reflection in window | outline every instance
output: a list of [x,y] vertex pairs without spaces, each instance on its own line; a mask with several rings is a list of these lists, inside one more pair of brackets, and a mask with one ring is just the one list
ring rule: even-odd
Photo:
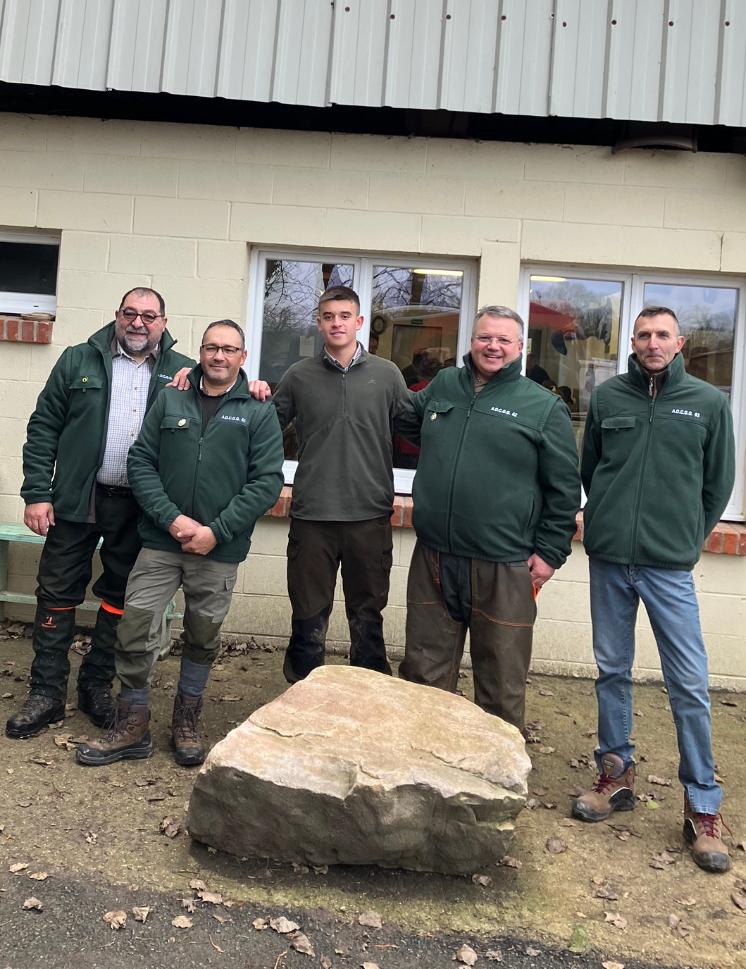
[[530,280],[530,305],[529,309],[526,375],[562,397],[569,411],[579,445],[592,389],[616,373],[618,368],[620,313],[624,286],[618,281],[538,275],[531,275]]
[[[414,267],[373,265],[371,321],[369,350],[392,361],[399,367],[409,388],[415,390],[423,389],[441,368],[456,365],[458,330],[463,288],[463,271]],[[419,449],[398,436],[395,440],[394,465],[401,468],[416,468]]]
[[730,398],[732,389],[735,333],[738,303],[738,290],[731,288],[660,283],[646,283],[644,287],[644,306],[667,306],[675,312],[679,320],[681,331],[686,338],[682,353],[689,373],[717,387]]

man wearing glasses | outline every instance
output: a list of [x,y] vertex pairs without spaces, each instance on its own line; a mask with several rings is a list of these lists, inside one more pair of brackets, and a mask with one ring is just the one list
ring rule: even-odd
[[413,489],[413,523],[417,537],[408,578],[405,657],[398,672],[405,679],[455,692],[466,634],[469,630],[476,703],[485,710],[523,729],[526,679],[531,657],[536,594],[569,556],[580,496],[577,456],[568,411],[561,398],[520,374],[524,326],[519,314],[504,306],[485,306],[477,314],[464,368],[443,368],[427,387],[412,396],[417,426],[421,426],[421,452]]
[[83,659],[78,678],[78,708],[102,727],[112,716],[111,684],[114,673],[114,641],[123,606],[127,579],[140,548],[136,525],[139,510],[131,491],[126,468],[128,450],[137,437],[146,411],[179,369],[194,363],[173,349],[175,341],[166,329],[165,300],[152,289],[139,287],[124,294],[113,321],[92,335],[85,343],[65,349],[51,373],[29,422],[23,454],[24,479],[21,494],[26,504],[24,523],[46,539],[39,565],[30,692],[20,711],[6,721],[7,737],[28,738],[64,717],[69,669],[68,653],[74,633],[76,607],[83,601],[92,570],[92,560],[100,538],[102,571],[92,590],[101,600],[89,652]]
[[158,651],[156,634],[164,608],[181,585],[185,597],[184,642],[179,680],[172,718],[172,741],[176,763],[183,766],[200,765],[206,756],[198,732],[198,720],[210,669],[219,647],[219,631],[229,608],[239,564],[246,558],[255,521],[276,501],[282,487],[283,446],[279,422],[274,407],[251,398],[241,366],[246,359],[243,330],[231,320],[220,320],[207,327],[200,350],[200,363],[189,375],[189,390],[169,389],[160,395],[145,419],[139,438],[130,451],[127,472],[142,513],[139,526],[143,546],[129,578],[123,619],[119,627],[116,648],[116,670],[121,686],[115,722],[101,739],[78,747],[78,762],[96,767],[121,760],[149,757],[153,750],[149,729],[150,710],[149,682]]

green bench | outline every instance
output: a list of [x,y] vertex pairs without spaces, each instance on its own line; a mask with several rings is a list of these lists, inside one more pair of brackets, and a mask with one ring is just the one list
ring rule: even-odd
[[[10,591],[8,587],[8,578],[10,546],[14,543],[26,543],[42,545],[45,540],[22,524],[0,523],[0,622],[5,618],[5,602],[25,605],[36,606],[36,596]],[[172,598],[164,614],[161,635],[161,655],[165,655],[170,647],[171,625],[174,620],[182,618],[182,614],[177,611],[175,602]],[[100,605],[99,600],[86,600],[76,608],[89,612],[97,612]]]

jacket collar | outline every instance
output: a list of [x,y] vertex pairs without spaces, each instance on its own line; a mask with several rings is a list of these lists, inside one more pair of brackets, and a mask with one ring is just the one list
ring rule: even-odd
[[651,373],[642,366],[635,354],[631,354],[628,359],[628,374],[633,383],[643,389],[646,394],[652,397],[657,396],[667,384],[674,385],[680,382],[686,374],[682,353],[678,352],[668,366],[663,370],[657,373]]
[[368,356],[368,353],[358,340],[356,344],[356,349],[348,367],[344,369],[332,356],[322,344],[320,356],[323,363],[328,367],[343,373],[347,372],[360,363]]
[[[111,349],[115,339],[115,320],[93,333],[86,341],[100,351],[104,356],[111,355]],[[167,329],[164,329],[158,348],[160,353],[171,349],[177,342],[172,336]]]
[[[251,396],[248,390],[248,379],[243,369],[239,369],[238,377],[231,389],[224,394],[219,396],[226,399],[241,398],[247,398]],[[203,371],[199,363],[188,373],[188,379],[193,389],[199,393],[200,383],[203,375]]]
[[[484,390],[496,384],[504,384],[511,381],[517,380],[521,375],[522,358],[520,358],[502,367],[484,386]],[[470,380],[474,377],[475,371],[470,351],[463,357],[464,369],[468,372]]]

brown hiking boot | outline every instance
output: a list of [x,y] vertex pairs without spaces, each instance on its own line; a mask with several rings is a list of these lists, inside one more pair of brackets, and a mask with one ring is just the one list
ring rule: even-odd
[[721,839],[722,816],[695,812],[685,796],[683,836],[689,845],[692,858],[699,867],[706,871],[717,873],[727,872],[731,866],[728,849]]
[[77,761],[81,764],[92,766],[107,765],[123,759],[140,759],[150,757],[154,751],[149,729],[150,711],[147,706],[134,704],[120,698],[117,704],[116,717],[111,727],[99,740],[81,744],[77,750]]
[[582,820],[593,822],[604,820],[616,811],[630,811],[635,807],[634,787],[635,765],[631,764],[625,769],[621,757],[612,753],[606,753],[601,759],[601,771],[592,789],[574,800],[572,806],[572,815]]
[[198,722],[202,706],[202,696],[198,697],[177,693],[174,703],[172,719],[172,744],[176,763],[182,766],[195,766],[203,763],[206,753],[199,736],[198,729]]

